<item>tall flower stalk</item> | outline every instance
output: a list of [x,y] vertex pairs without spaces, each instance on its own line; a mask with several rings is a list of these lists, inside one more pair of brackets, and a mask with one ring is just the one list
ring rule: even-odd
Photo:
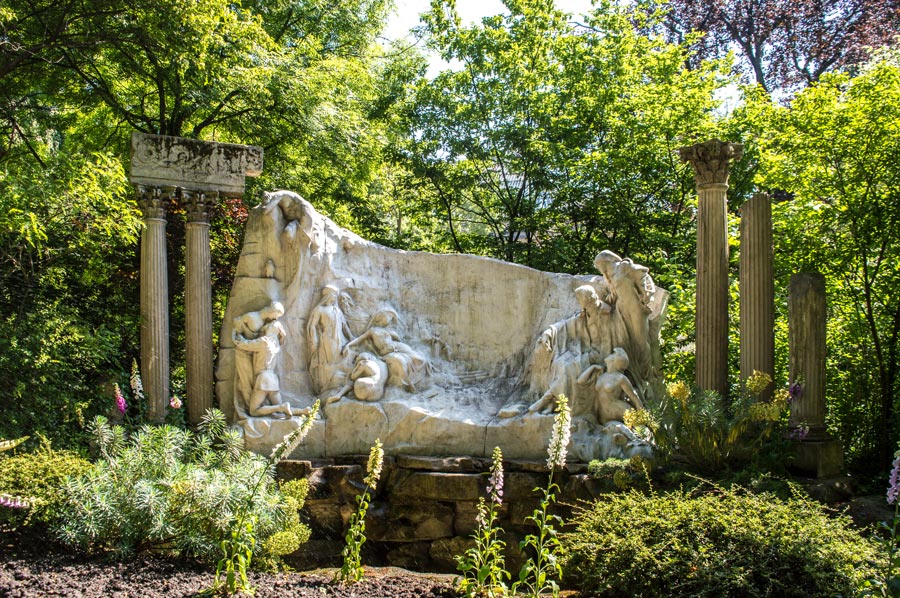
[[503,497],[503,474],[502,453],[500,447],[495,447],[492,456],[492,463],[487,487],[488,501],[481,497],[478,503],[478,514],[476,518],[476,529],[473,535],[475,546],[467,550],[465,554],[458,558],[458,569],[463,573],[463,579],[460,585],[460,589],[466,597],[484,596],[490,598],[505,596],[508,590],[506,582],[510,577],[504,566],[504,556],[505,542],[499,539],[499,535],[502,531],[496,524]]
[[375,445],[371,448],[367,465],[367,474],[364,480],[365,488],[362,494],[357,496],[357,508],[351,518],[349,528],[345,537],[345,545],[342,552],[343,562],[341,569],[335,574],[335,580],[347,583],[360,581],[364,574],[360,556],[361,548],[365,541],[365,518],[370,502],[371,493],[375,490],[382,470],[384,454],[383,447],[380,439],[376,439]]
[[253,555],[254,548],[253,534],[254,524],[253,517],[248,517],[251,511],[250,507],[262,486],[269,477],[274,466],[292,453],[307,435],[320,408],[320,402],[316,401],[303,423],[284,438],[273,450],[242,507],[237,511],[234,523],[231,527],[230,537],[221,542],[222,557],[218,563],[212,588],[206,593],[215,595],[224,591],[230,596],[240,592],[250,594],[254,592],[249,582],[247,574]]
[[555,471],[565,468],[571,425],[571,414],[566,397],[560,395],[557,399],[557,407],[548,452],[547,466],[549,470],[548,483],[542,490],[542,498],[540,506],[525,520],[537,528],[537,533],[528,535],[520,544],[521,550],[530,556],[520,570],[518,580],[513,584],[512,592],[536,598],[549,591],[554,598],[558,597],[559,589],[556,579],[563,573],[555,552],[560,547],[556,526],[563,524],[561,518],[548,512],[556,500],[555,494],[559,489],[554,480]]

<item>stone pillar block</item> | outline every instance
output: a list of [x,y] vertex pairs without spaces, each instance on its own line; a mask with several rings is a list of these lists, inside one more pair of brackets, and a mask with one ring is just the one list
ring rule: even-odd
[[143,216],[144,226],[141,236],[140,308],[141,318],[141,373],[147,401],[146,419],[155,423],[164,422],[169,396],[169,323],[165,204],[170,196],[159,188],[138,187],[138,201]]
[[789,288],[789,366],[791,383],[799,385],[800,390],[792,402],[789,424],[795,438],[795,469],[820,477],[835,475],[843,469],[843,454],[840,442],[827,433],[825,425],[826,403],[826,300],[824,276],[818,273],[802,273],[792,275]]
[[[771,200],[768,194],[756,194],[741,207],[740,268],[740,374],[743,382],[756,370],[765,373],[774,379],[774,279]],[[771,385],[759,396],[760,400],[767,401],[772,398],[773,389]]]
[[724,396],[728,387],[727,366],[728,342],[728,259],[726,191],[731,162],[742,157],[743,145],[717,140],[679,148],[680,158],[694,167],[698,198],[696,339],[696,358],[695,373],[697,386],[703,390],[712,390]]
[[209,216],[210,198],[202,192],[181,190],[187,215],[186,233],[185,298],[187,413],[189,424],[195,425],[200,422],[205,412],[213,406],[213,366],[210,247],[209,242]]

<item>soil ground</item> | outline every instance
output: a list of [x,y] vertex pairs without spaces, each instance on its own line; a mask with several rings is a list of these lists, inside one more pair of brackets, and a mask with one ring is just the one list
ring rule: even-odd
[[[195,596],[213,583],[214,575],[210,568],[185,560],[140,556],[125,562],[115,562],[107,558],[73,553],[53,544],[34,534],[0,531],[0,596],[7,598],[69,597],[74,598],[166,598]],[[345,585],[331,582],[335,570],[321,570],[299,573],[272,573],[250,572],[250,579],[257,598],[315,597],[321,598],[449,598],[458,596],[453,588],[455,576],[417,573],[397,568],[366,568],[365,578],[359,584]]]

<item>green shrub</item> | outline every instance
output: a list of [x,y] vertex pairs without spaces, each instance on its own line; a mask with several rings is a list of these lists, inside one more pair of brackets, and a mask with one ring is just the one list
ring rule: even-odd
[[0,494],[27,497],[31,508],[22,510],[0,509],[0,520],[19,525],[35,522],[48,523],[58,514],[59,506],[63,498],[62,487],[67,476],[79,476],[90,468],[91,464],[76,453],[69,451],[56,451],[45,446],[32,453],[23,453],[8,457],[0,457]]
[[586,596],[684,597],[757,596],[795,597],[852,595],[872,572],[872,563],[879,561],[875,544],[849,528],[849,518],[828,516],[817,502],[797,497],[784,501],[767,494],[750,494],[740,489],[728,490],[706,487],[706,493],[678,491],[664,494],[643,495],[635,491],[604,497],[576,518],[577,529],[563,537],[564,582],[577,588]]
[[88,550],[112,549],[121,554],[154,550],[197,557],[207,563],[216,563],[222,555],[221,542],[231,539],[235,521],[241,520],[241,541],[268,562],[308,539],[309,531],[299,520],[298,511],[306,494],[303,485],[288,485],[286,493],[280,492],[273,478],[274,470],[269,460],[243,450],[243,441],[237,432],[227,429],[221,411],[207,419],[199,434],[169,426],[143,427],[129,441],[121,427],[108,425],[104,417],[97,418],[91,427],[103,457],[83,475],[66,481],[57,533],[68,544]]

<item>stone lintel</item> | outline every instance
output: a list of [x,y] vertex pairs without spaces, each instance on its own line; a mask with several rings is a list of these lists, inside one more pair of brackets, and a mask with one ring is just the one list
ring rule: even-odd
[[690,162],[694,168],[696,184],[698,188],[710,185],[727,185],[730,168],[730,163],[740,159],[743,153],[743,145],[738,143],[726,142],[716,139],[689,146],[682,147],[678,149],[682,162]]
[[134,132],[131,138],[131,163],[129,180],[132,184],[161,187],[170,186],[198,189],[208,192],[216,191],[226,195],[243,195],[246,176],[260,176],[263,165],[263,148],[254,146],[203,141],[178,137],[157,135]]

